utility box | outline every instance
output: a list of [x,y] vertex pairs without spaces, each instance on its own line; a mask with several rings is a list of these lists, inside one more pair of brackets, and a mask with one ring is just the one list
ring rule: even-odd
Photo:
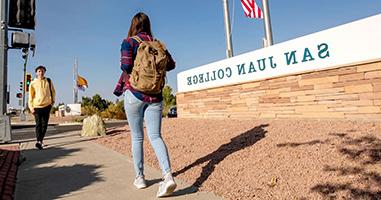
[[6,143],[11,141],[11,129],[10,116],[5,115],[1,115],[3,116],[0,116],[0,143]]
[[14,48],[28,48],[30,46],[29,43],[29,33],[21,32],[12,32],[11,37],[11,46]]
[[12,32],[11,37],[11,44],[12,48],[30,48],[28,47],[34,48],[36,47],[35,38],[35,37],[34,33],[18,32]]

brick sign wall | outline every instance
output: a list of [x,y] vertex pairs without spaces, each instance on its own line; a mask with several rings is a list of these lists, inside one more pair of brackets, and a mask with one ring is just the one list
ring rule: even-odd
[[350,119],[359,118],[381,120],[381,45],[380,34],[381,14],[370,17],[291,40],[268,47],[204,65],[178,73],[177,77],[178,87],[177,100],[179,117],[214,118],[324,118]]
[[360,64],[345,66],[338,68],[281,77],[259,81],[188,92],[178,93],[177,98],[178,116],[185,118],[325,118],[348,119],[381,119],[381,60],[371,61]]

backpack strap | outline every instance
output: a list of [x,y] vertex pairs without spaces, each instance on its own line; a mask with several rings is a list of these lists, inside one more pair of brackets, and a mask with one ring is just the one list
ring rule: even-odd
[[143,40],[139,37],[136,35],[130,38],[132,38],[133,39],[139,43],[139,44],[143,42]]
[[[139,44],[143,42],[143,41],[139,36],[135,35],[135,36],[130,37],[139,43]],[[149,41],[153,41],[157,39],[153,39],[151,36],[147,35],[147,36],[149,40]]]
[[51,83],[51,79],[49,78],[47,78],[47,80],[49,84],[49,88],[51,96],[52,100],[53,99],[52,92]]

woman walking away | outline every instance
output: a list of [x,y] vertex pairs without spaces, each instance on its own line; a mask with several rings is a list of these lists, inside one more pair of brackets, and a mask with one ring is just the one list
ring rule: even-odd
[[[159,188],[157,193],[157,197],[170,196],[177,186],[172,175],[169,157],[166,145],[161,136],[161,127],[163,103],[162,90],[164,84],[166,72],[175,68],[175,63],[169,53],[161,42],[154,40],[151,31],[150,20],[146,14],[140,12],[133,16],[127,38],[122,41],[121,48],[121,68],[123,72],[121,78],[123,87],[125,108],[129,126],[131,131],[133,161],[136,177],[133,184],[139,189],[147,187],[144,175],[143,142],[144,137],[143,126],[143,120],[145,123],[147,132],[151,145],[154,150],[163,174],[163,180],[159,184]],[[150,50],[143,53],[139,52],[149,48],[138,47],[143,45],[150,46]],[[143,73],[158,73],[151,76]],[[156,77],[154,81],[148,77]],[[157,62],[158,59],[162,59],[162,62]],[[154,85],[151,87],[144,87],[148,85]],[[153,52],[151,49],[158,47]],[[165,67],[160,67],[164,63]],[[150,56],[155,58],[151,60]],[[162,74],[159,70],[163,70]],[[150,69],[155,68],[155,70]]]

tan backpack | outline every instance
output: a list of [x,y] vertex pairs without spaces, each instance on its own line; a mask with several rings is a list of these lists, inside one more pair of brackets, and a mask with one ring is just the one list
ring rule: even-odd
[[129,80],[132,87],[137,90],[144,93],[149,94],[157,94],[161,93],[161,91],[165,84],[166,68],[170,58],[167,54],[165,45],[161,42],[157,40],[149,41],[143,41],[137,36],[131,37],[140,43],[138,48],[136,57],[134,61],[134,66]]

